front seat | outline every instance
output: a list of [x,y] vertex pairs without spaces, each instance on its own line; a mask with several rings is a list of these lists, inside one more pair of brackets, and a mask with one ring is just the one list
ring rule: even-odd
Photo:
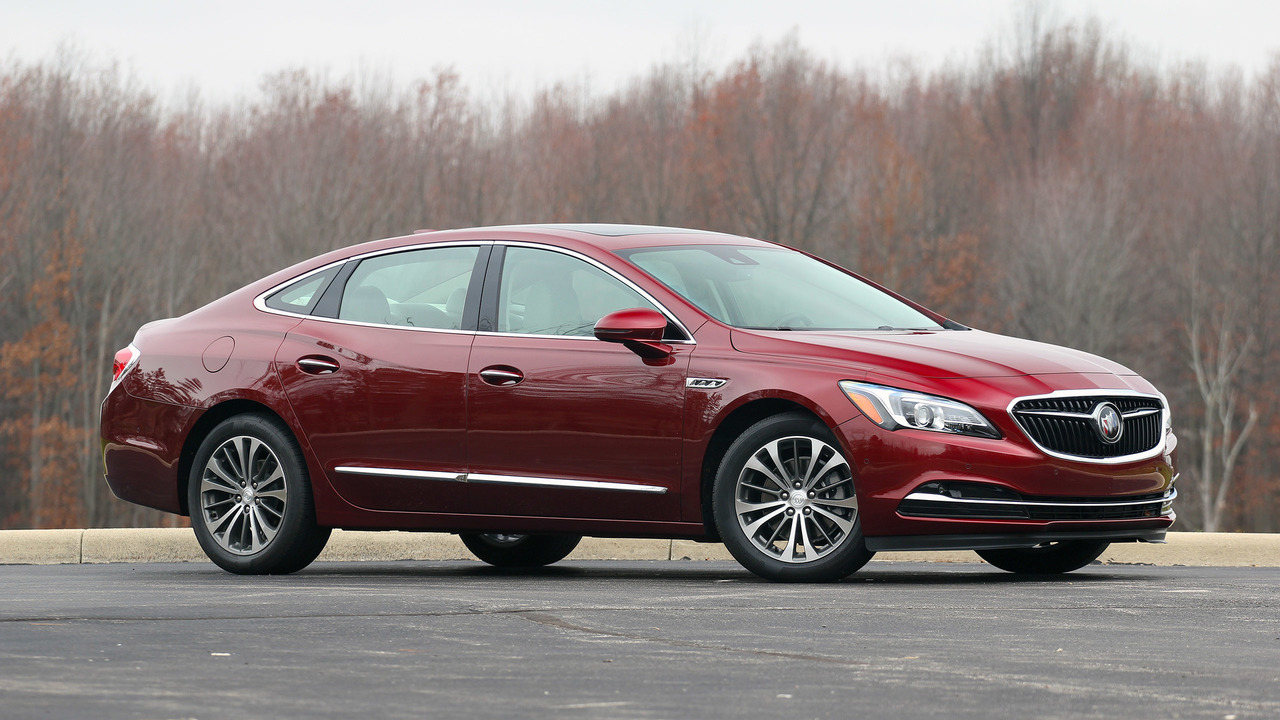
[[581,334],[580,328],[582,321],[580,302],[569,278],[553,280],[542,280],[530,287],[526,295],[523,329],[524,333],[556,335]]

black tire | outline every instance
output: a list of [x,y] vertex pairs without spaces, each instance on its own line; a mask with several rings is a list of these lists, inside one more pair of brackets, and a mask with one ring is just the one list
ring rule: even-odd
[[[786,413],[767,418],[750,427],[732,443],[721,463],[713,485],[713,510],[718,531],[729,552],[748,570],[768,580],[794,582],[828,582],[844,578],[866,564],[874,554],[865,547],[852,468],[830,430],[815,417],[802,413]],[[797,488],[803,495],[796,498]]]
[[247,414],[224,419],[202,442],[191,469],[188,486],[188,500],[192,524],[201,547],[215,564],[235,574],[286,574],[300,570],[312,562],[323,549],[332,531],[316,524],[310,484],[303,455],[291,434],[278,420],[261,415]]
[[1097,559],[1106,549],[1110,543],[1106,541],[1065,541],[1032,548],[1019,548],[978,550],[977,554],[985,561],[999,569],[1018,574],[1062,574],[1082,568]]
[[562,560],[574,550],[583,537],[576,535],[537,535],[486,533],[465,533],[460,535],[462,542],[478,559],[493,566],[513,568],[546,566]]

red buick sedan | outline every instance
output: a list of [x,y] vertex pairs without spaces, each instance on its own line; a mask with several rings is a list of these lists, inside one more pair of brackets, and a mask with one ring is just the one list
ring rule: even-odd
[[568,556],[582,536],[686,538],[722,542],[747,570],[774,580],[829,581],[853,573],[880,550],[972,549],[998,568],[1021,573],[1062,573],[1087,565],[1112,542],[1161,542],[1173,519],[1175,437],[1166,400],[1149,382],[1121,365],[1084,352],[972,330],[821,259],[767,241],[676,228],[584,224],[517,226],[419,233],[340,249],[276,273],[179,318],[149,322],[115,358],[113,384],[102,406],[101,432],[107,483],[124,500],[191,517],[198,540],[213,562],[234,573],[288,573],[305,567],[320,553],[333,528],[456,532],[480,559],[498,566],[542,565]]

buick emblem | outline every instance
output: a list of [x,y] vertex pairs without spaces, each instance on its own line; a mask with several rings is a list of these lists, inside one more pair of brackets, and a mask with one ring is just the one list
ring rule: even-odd
[[1119,441],[1123,433],[1123,420],[1120,412],[1116,406],[1111,403],[1107,402],[1099,405],[1092,414],[1093,420],[1100,437],[1106,444],[1114,444]]

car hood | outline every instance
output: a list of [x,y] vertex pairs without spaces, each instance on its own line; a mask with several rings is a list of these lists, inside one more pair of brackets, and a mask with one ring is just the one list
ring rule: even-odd
[[734,329],[731,342],[738,351],[746,353],[820,358],[883,374],[927,378],[979,378],[1058,374],[1090,374],[1137,375],[1132,370],[1099,356],[1059,346],[974,330],[906,331],[760,331]]

